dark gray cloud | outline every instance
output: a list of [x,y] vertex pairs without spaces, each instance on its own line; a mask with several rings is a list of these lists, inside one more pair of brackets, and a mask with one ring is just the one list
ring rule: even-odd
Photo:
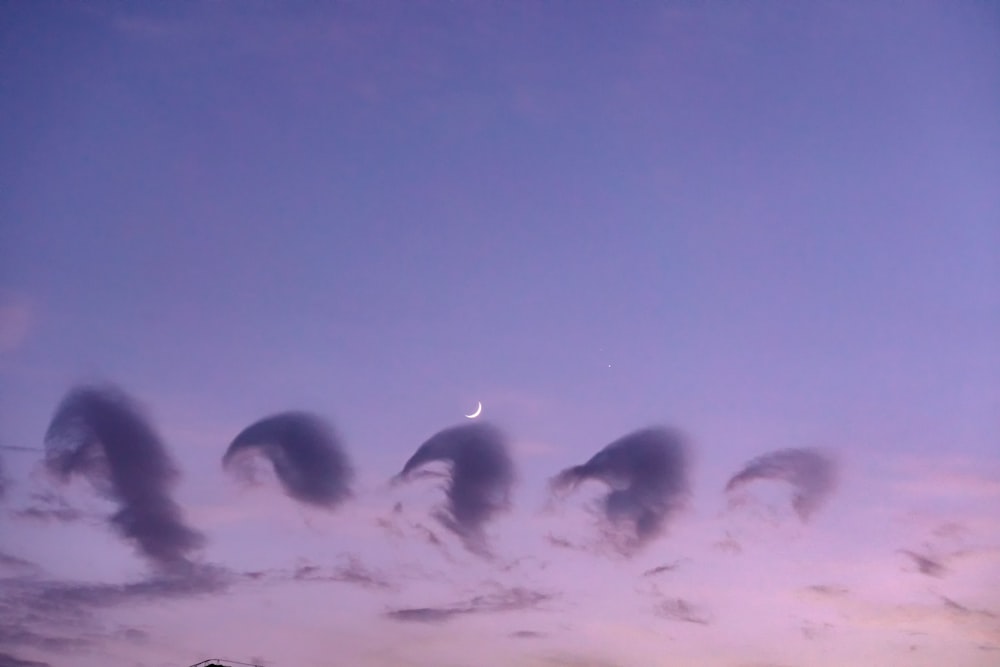
[[492,613],[533,609],[552,599],[552,594],[520,588],[508,588],[494,593],[478,596],[463,602],[437,607],[404,608],[387,611],[386,616],[393,620],[404,622],[439,623],[450,620],[456,616],[485,613]]
[[40,661],[25,659],[6,653],[0,652],[0,667],[52,667],[49,663]]
[[793,508],[803,521],[807,520],[822,504],[835,488],[836,482],[836,469],[833,460],[819,450],[809,449],[785,449],[767,453],[754,459],[747,464],[727,482],[725,489],[728,494],[752,482],[759,480],[780,480],[790,483],[795,490],[792,502]]
[[498,428],[486,423],[474,423],[444,429],[425,441],[404,465],[396,480],[407,480],[413,478],[423,466],[435,462],[444,462],[450,464],[446,488],[447,504],[436,516],[441,523],[460,537],[469,550],[482,554],[487,553],[483,527],[495,515],[509,507],[511,488],[515,478],[514,469],[503,434]]
[[284,412],[260,420],[240,432],[229,446],[223,458],[224,468],[240,471],[239,463],[247,455],[258,453],[269,459],[277,476],[288,495],[304,503],[332,508],[351,496],[350,486],[353,479],[353,468],[337,436],[325,421],[314,415],[302,412]]
[[181,511],[170,497],[170,490],[178,475],[165,446],[133,400],[119,389],[111,386],[97,387],[84,386],[71,390],[58,407],[45,436],[47,468],[62,479],[78,474],[84,476],[101,492],[119,503],[120,509],[109,518],[111,525],[122,535],[135,543],[142,554],[159,566],[172,566],[186,562],[188,553],[203,542],[202,536],[184,524]]
[[584,464],[564,470],[551,480],[552,491],[559,492],[575,489],[581,482],[590,479],[602,481],[612,488],[603,500],[602,515],[611,529],[608,534],[614,546],[623,553],[630,554],[661,534],[668,519],[685,504],[689,494],[688,470],[689,462],[687,447],[679,433],[670,429],[654,427],[635,431],[609,444]]
[[909,557],[913,562],[921,574],[937,578],[941,578],[947,573],[947,569],[941,561],[928,555],[918,553],[908,550],[900,550],[901,553]]

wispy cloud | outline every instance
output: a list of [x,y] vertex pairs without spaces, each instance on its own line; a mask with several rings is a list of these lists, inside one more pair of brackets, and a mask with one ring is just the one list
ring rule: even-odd
[[807,586],[805,590],[816,595],[832,597],[839,597],[847,595],[849,592],[847,588],[838,585],[819,584]]
[[530,630],[520,630],[511,633],[508,635],[512,638],[521,639],[534,639],[543,638],[547,635],[541,632]]
[[940,578],[944,576],[947,572],[947,568],[938,560],[928,555],[922,554],[909,550],[905,550],[901,549],[900,552],[910,558],[917,568],[920,573],[928,576]]
[[50,492],[37,492],[31,494],[30,499],[32,504],[13,511],[12,516],[17,519],[42,522],[72,523],[83,519],[88,516],[83,512],[73,507],[63,498],[57,494]]
[[654,613],[661,617],[671,620],[702,625],[709,625],[710,619],[704,610],[681,598],[675,598],[662,601],[654,607]]
[[466,601],[438,607],[423,607],[395,609],[386,612],[386,616],[393,620],[407,622],[440,623],[462,615],[515,611],[537,608],[553,598],[552,594],[521,588],[509,588],[493,593],[478,596]]
[[46,662],[20,658],[8,653],[0,652],[0,667],[51,667],[50,663]]
[[644,577],[649,577],[669,572],[675,571],[680,565],[680,561],[674,561],[676,562],[661,565],[647,570],[641,575]]
[[585,480],[592,479],[600,481],[612,488],[604,498],[602,510],[605,533],[612,546],[622,554],[630,555],[662,533],[668,519],[685,504],[689,494],[687,446],[678,432],[656,427],[635,431],[609,444],[584,464],[565,469],[551,480],[552,493],[561,493],[574,489]]
[[304,562],[289,570],[279,569],[245,572],[241,575],[245,578],[257,581],[275,582],[282,581],[323,583],[321,582],[351,584],[373,590],[387,590],[395,588],[394,584],[383,574],[364,565],[360,558],[354,555],[345,555],[341,562],[333,566],[322,566]]
[[38,566],[31,562],[4,552],[0,552],[0,568],[5,568],[14,570],[29,571],[34,571],[38,569]]
[[990,644],[1000,642],[1000,616],[992,610],[974,608],[960,602],[953,597],[933,594],[926,601],[918,602],[895,603],[868,599],[859,594],[834,587],[832,591],[822,587],[813,586],[802,590],[806,599],[836,609],[845,623],[855,627],[868,627],[891,628],[902,631]]
[[790,483],[794,489],[792,504],[796,512],[803,521],[808,519],[822,504],[833,491],[836,485],[836,471],[834,463],[830,457],[820,451],[812,449],[785,449],[767,453],[749,462],[727,482],[725,489],[727,493],[731,493],[757,480],[780,480]]
[[[191,566],[186,569],[174,568],[169,573],[157,575],[148,579],[120,584],[94,584],[37,578],[33,576],[0,579],[0,645],[27,647],[50,652],[65,653],[77,651],[94,645],[97,640],[120,637],[116,634],[100,630],[98,610],[133,604],[147,603],[168,599],[188,598],[222,594],[229,589],[235,578],[223,569],[209,566]],[[134,640],[137,636],[132,632],[126,639]]]

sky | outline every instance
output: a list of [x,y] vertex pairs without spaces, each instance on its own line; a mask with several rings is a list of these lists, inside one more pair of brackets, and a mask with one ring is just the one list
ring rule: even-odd
[[73,2],[0,2],[0,566],[0,667],[183,667],[214,657],[271,667],[839,667],[843,664],[984,667],[1000,662],[1000,41],[1000,10],[990,2],[473,2]]

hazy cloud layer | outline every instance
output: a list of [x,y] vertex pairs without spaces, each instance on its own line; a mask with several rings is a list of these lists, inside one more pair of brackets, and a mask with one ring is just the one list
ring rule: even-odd
[[29,561],[13,555],[4,552],[0,552],[0,568],[5,568],[11,570],[31,571],[37,569],[37,566]]
[[20,658],[10,654],[0,652],[0,667],[51,667],[50,663]]
[[471,551],[485,554],[486,548],[483,525],[500,512],[508,508],[510,503],[510,491],[515,478],[514,469],[503,433],[493,426],[484,422],[445,428],[423,443],[405,464],[396,480],[412,479],[424,465],[439,461],[450,464],[446,485],[447,504],[437,515],[440,522],[459,536]]
[[353,468],[339,440],[331,428],[318,416],[302,412],[284,412],[260,420],[240,432],[229,446],[223,458],[224,467],[242,474],[244,478],[252,479],[252,472],[244,456],[256,454],[263,455],[270,461],[277,476],[288,495],[302,502],[325,507],[333,507],[347,499],[351,495],[350,487],[353,477]]
[[[41,579],[32,576],[0,579],[0,645],[28,647],[46,651],[66,653],[83,649],[110,635],[100,629],[98,610],[129,604],[219,594],[227,591],[235,579],[226,571],[218,567],[188,565],[173,568],[167,573],[136,582],[117,584],[93,584]],[[134,639],[134,631],[129,638]]]
[[784,449],[765,454],[752,460],[728,481],[725,488],[727,493],[731,493],[757,480],[780,480],[790,483],[795,490],[792,502],[793,508],[803,521],[807,520],[821,505],[834,490],[836,482],[836,472],[834,462],[820,451],[812,449]]
[[121,508],[108,520],[118,532],[135,543],[142,554],[158,565],[173,566],[185,561],[188,553],[203,542],[201,535],[184,524],[181,511],[170,497],[170,489],[178,475],[163,443],[133,400],[115,386],[79,387],[70,391],[58,407],[45,435],[47,468],[63,479],[79,474],[87,478],[98,491],[118,502]]
[[576,488],[582,482],[589,479],[601,480],[612,489],[603,499],[602,515],[611,529],[609,535],[618,551],[629,554],[661,534],[668,519],[685,504],[689,494],[688,469],[689,465],[687,448],[680,434],[672,430],[656,427],[635,431],[609,444],[584,464],[563,470],[550,482],[553,492],[562,492]]
[[445,606],[435,607],[404,608],[387,611],[386,616],[393,620],[405,622],[440,623],[461,615],[525,610],[536,608],[552,598],[551,594],[520,588],[509,588],[495,593],[478,596],[467,601]]

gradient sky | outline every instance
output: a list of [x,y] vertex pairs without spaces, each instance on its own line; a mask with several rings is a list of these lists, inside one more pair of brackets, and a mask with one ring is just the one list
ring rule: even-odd
[[[104,522],[115,506],[81,480],[62,485],[42,468],[45,430],[65,392],[82,382],[112,381],[143,404],[183,475],[173,496],[207,541],[194,560],[231,578],[212,592],[78,601],[27,618],[0,607],[0,665],[180,667],[214,656],[278,667],[834,667],[864,665],[984,667],[1000,663],[1000,10],[991,2],[244,2],[2,2],[0,12],[0,456],[6,491],[0,503],[0,596],[35,595],[38,590],[126,590],[153,577],[148,564]],[[595,482],[551,504],[546,480],[634,429],[658,424],[680,429],[689,441],[691,498],[663,535],[629,558],[605,549],[592,507],[604,489]],[[477,403],[508,436],[518,473],[513,509],[487,526],[493,558],[471,553],[431,516],[444,497],[433,478],[388,484],[421,442],[469,413]],[[357,471],[354,498],[330,512],[288,498],[273,477],[243,487],[220,467],[235,434],[261,417],[289,408],[315,412],[335,426]],[[788,485],[759,481],[732,503],[722,488],[748,461],[771,450],[817,446],[838,461],[838,488],[808,522],[793,514]]]

